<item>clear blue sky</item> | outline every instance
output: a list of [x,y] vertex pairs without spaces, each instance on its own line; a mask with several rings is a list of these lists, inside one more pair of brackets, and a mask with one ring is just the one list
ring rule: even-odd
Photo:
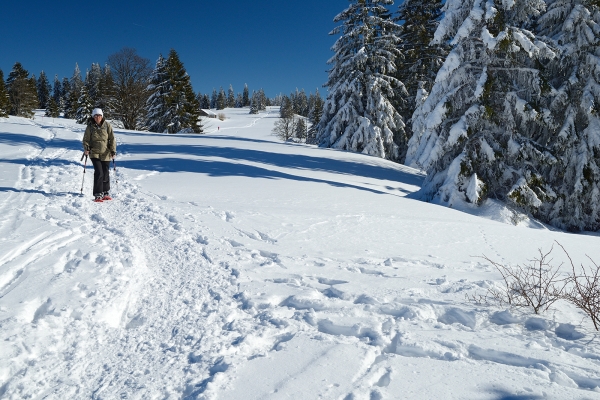
[[327,61],[332,55],[331,49],[336,37],[327,34],[336,26],[332,19],[349,4],[348,0],[306,0],[301,2],[280,0],[245,1],[159,0],[137,2],[108,0],[92,2],[66,0],[58,2],[34,1],[14,1],[0,13],[0,35],[1,39],[0,66],[6,78],[16,61],[21,62],[26,69],[37,76],[44,69],[52,85],[55,73],[61,79],[72,75],[76,62],[84,74],[93,62],[104,64],[109,56],[124,47],[134,47],[141,56],[150,59],[153,66],[160,53],[166,56],[172,47],[177,51],[189,74],[195,91],[205,93],[222,86],[226,91],[231,83],[235,92],[241,92],[246,82],[251,91],[261,88],[271,97],[281,92],[287,94],[297,87],[309,93],[318,87],[323,96],[327,91],[322,86],[327,80]]

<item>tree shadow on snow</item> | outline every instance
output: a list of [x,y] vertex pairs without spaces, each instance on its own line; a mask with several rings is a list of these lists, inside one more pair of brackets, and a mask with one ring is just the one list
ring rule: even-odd
[[233,176],[268,179],[280,179],[293,180],[303,182],[311,182],[324,183],[332,186],[352,188],[379,194],[389,194],[388,192],[345,183],[294,175],[249,165],[222,161],[169,158],[162,158],[158,159],[153,159],[129,161],[119,161],[118,167],[148,171],[149,170],[160,172],[180,172],[203,173],[213,177],[228,177]]
[[[190,155],[200,157],[218,157],[233,160],[247,161],[284,168],[317,171],[384,180],[396,181],[420,187],[424,177],[413,173],[402,171],[404,167],[399,164],[389,163],[389,166],[379,164],[382,160],[376,158],[376,162],[370,163],[370,157],[365,157],[363,162],[352,160],[344,160],[298,154],[284,154],[252,149],[243,149],[231,147],[222,147],[199,145],[183,145],[179,144],[165,145],[141,144],[125,144],[120,145],[121,153],[171,154],[184,155]],[[180,164],[185,164],[190,160],[172,158],[168,161],[175,164],[168,166],[157,165],[158,170],[169,168],[176,170]],[[147,165],[139,168],[148,169]],[[162,159],[165,165],[167,159]]]
[[19,189],[7,187],[0,187],[0,193],[5,192],[23,193],[38,194],[42,195],[46,197],[55,197],[59,196],[64,197],[72,195],[80,195],[80,193],[70,192],[47,192],[39,190],[31,189]]
[[19,147],[27,145],[42,148],[58,148],[70,150],[80,150],[83,152],[82,142],[78,140],[68,140],[57,138],[49,139],[45,139],[35,135],[30,135],[15,133],[0,132],[0,144],[2,144]]

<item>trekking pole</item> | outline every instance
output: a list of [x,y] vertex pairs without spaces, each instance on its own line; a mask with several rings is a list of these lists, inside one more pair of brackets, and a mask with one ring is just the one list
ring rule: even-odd
[[115,178],[116,191],[118,194],[118,180],[116,166],[116,162],[114,156],[113,159],[113,167]]
[[83,169],[83,174],[81,190],[81,195],[83,195],[84,182],[85,178],[86,168],[88,156],[84,153],[82,156],[80,161],[84,161],[83,160],[85,156],[85,161]]

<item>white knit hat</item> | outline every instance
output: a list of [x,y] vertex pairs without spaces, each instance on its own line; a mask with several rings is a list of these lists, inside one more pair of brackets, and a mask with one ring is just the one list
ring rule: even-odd
[[99,115],[103,116],[103,111],[99,108],[94,108],[92,112],[92,116]]

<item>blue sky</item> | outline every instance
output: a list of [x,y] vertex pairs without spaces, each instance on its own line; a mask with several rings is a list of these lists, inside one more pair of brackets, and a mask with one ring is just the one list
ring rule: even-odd
[[236,93],[242,91],[246,82],[251,91],[261,88],[271,97],[281,92],[287,94],[297,87],[313,93],[318,86],[322,95],[327,91],[322,86],[327,80],[327,60],[333,55],[330,49],[336,38],[327,34],[336,26],[332,19],[349,4],[348,0],[306,0],[301,2],[281,0],[243,1],[214,1],[188,0],[135,2],[107,0],[96,2],[84,2],[68,0],[59,2],[13,2],[0,13],[0,36],[2,40],[0,55],[0,66],[6,77],[16,61],[21,62],[26,70],[38,76],[43,69],[52,83],[55,73],[61,78],[72,76],[76,61],[83,73],[94,62],[104,64],[109,56],[124,47],[131,47],[154,64],[160,53],[166,56],[172,47],[177,51],[189,74],[195,91],[209,92],[222,86],[226,91],[231,83]]

